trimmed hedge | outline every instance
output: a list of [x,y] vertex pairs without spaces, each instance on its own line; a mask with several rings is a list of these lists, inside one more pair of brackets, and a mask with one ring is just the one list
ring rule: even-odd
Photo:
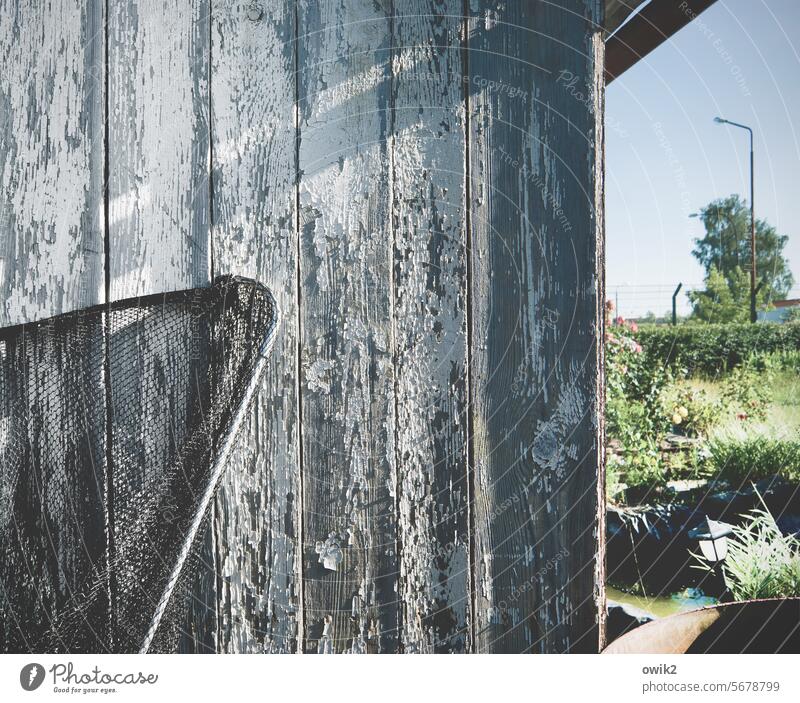
[[636,335],[649,362],[654,364],[685,368],[694,374],[713,376],[731,369],[740,364],[750,355],[800,350],[800,323],[716,324],[696,324],[689,323],[676,326],[642,326]]

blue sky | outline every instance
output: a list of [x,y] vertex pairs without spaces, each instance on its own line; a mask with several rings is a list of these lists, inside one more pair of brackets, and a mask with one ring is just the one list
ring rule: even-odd
[[[746,131],[712,123],[716,114],[755,128],[756,216],[767,220],[790,239],[785,251],[797,282],[792,295],[800,298],[800,0],[721,0],[608,87],[606,109],[607,149],[607,283],[611,299],[619,296],[620,312],[626,316],[641,315],[650,310],[660,314],[670,307],[671,293],[678,281],[687,286],[702,284],[703,272],[692,256],[693,240],[704,233],[700,221],[687,216],[714,199],[738,192],[749,199],[749,143]],[[682,311],[689,310],[684,294],[679,295]]]

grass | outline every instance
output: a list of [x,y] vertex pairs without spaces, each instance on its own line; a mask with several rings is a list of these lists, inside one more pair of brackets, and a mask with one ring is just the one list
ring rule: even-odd
[[[708,449],[709,453],[704,472],[739,484],[743,481],[752,481],[779,475],[788,480],[800,481],[800,386],[797,371],[779,368],[763,376],[765,383],[769,383],[772,400],[762,421],[738,419],[733,412],[723,417],[710,434]],[[693,379],[689,382],[691,387],[704,390],[712,399],[720,398],[723,384],[721,380],[710,381]]]
[[[795,371],[777,371],[772,373],[769,381],[773,398],[763,422],[752,421],[742,422],[732,413],[722,419],[714,428],[710,434],[710,439],[744,438],[748,436],[759,436],[777,438],[789,438],[796,437],[800,431],[800,377]],[[685,382],[691,388],[705,391],[711,400],[719,400],[722,392],[722,380],[691,379]]]
[[[727,555],[722,566],[727,588],[735,601],[762,598],[782,598],[800,596],[800,542],[792,536],[783,536],[773,517],[766,507],[748,512],[749,520],[743,525],[733,527],[733,534],[728,540]],[[694,555],[701,563],[701,568],[708,568],[703,558]]]
[[771,418],[772,423],[781,426],[800,428],[800,375],[793,371],[783,371],[776,374],[772,386],[774,399],[773,406],[774,412]]

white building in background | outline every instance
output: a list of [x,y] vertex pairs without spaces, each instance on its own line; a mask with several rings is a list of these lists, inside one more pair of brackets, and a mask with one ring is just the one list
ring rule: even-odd
[[779,322],[786,322],[789,318],[792,312],[796,310],[800,310],[800,298],[775,301],[773,303],[773,307],[768,310],[763,310],[758,312],[758,321]]

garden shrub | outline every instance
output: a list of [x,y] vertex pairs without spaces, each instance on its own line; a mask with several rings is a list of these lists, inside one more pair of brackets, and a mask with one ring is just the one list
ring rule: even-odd
[[640,327],[635,338],[641,346],[648,363],[659,366],[686,369],[689,373],[712,377],[733,369],[755,354],[794,353],[800,351],[800,323],[795,322],[786,324],[772,323],[744,324],[705,324],[689,323],[676,326],[652,326]]
[[637,324],[620,322],[617,326],[607,328],[605,349],[606,353],[606,432],[611,441],[607,464],[608,486],[609,492],[613,492],[621,480],[630,488],[655,488],[666,483],[666,475],[660,460],[659,443],[669,424],[663,413],[661,397],[672,376],[670,370],[648,362],[634,336],[637,331]]
[[723,403],[727,409],[735,412],[740,420],[748,420],[752,419],[762,421],[766,419],[768,409],[773,399],[771,382],[773,372],[769,370],[757,371],[748,360],[743,364],[737,367],[726,376],[723,382],[721,395]]
[[673,432],[694,438],[706,437],[713,426],[717,424],[725,408],[724,404],[718,401],[711,400],[705,391],[684,386],[665,396],[664,411],[672,424]]
[[672,370],[651,363],[634,337],[638,329],[635,323],[617,325],[607,331],[605,347],[606,357],[606,421],[609,435],[625,442],[644,436],[653,436],[666,430],[667,423],[661,411],[661,397],[664,390],[672,379]]
[[715,476],[737,484],[747,481],[753,481],[778,476],[791,481],[800,481],[800,439],[775,439],[759,435],[741,438],[720,437],[710,441],[707,469]]
[[746,364],[752,369],[757,372],[767,372],[771,373],[782,372],[791,372],[800,373],[800,350],[785,350],[781,351],[768,353],[756,353],[752,355],[747,359]]

